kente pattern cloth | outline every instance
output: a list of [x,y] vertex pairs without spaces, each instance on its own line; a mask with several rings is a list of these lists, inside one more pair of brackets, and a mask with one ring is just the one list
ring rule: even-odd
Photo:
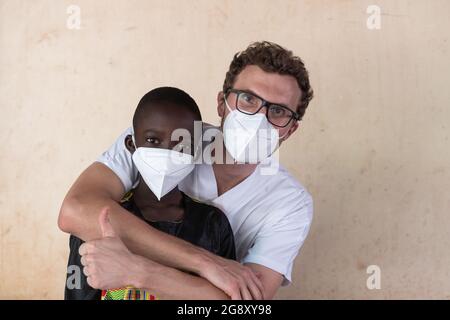
[[148,293],[146,290],[133,288],[134,287],[126,287],[128,288],[109,290],[102,290],[101,300],[157,300],[157,297]]

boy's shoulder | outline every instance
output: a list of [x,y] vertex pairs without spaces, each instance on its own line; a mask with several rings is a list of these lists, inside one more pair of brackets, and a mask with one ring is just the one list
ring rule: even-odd
[[208,246],[208,250],[213,253],[225,258],[235,260],[236,258],[236,252],[233,229],[226,215],[218,208],[191,198],[184,194],[185,198],[186,212],[184,213],[188,215],[184,222],[188,224],[190,229],[194,228],[197,230],[202,229],[201,233],[205,234],[210,240]]
[[230,225],[227,217],[224,212],[218,208],[209,204],[200,201],[196,199],[190,197],[184,193],[183,194],[185,201],[186,209],[188,210],[188,214],[193,218],[198,219],[204,223],[222,226],[223,227],[227,227]]

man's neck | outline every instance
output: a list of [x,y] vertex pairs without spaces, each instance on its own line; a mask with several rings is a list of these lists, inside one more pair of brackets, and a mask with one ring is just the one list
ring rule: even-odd
[[218,196],[219,196],[236,186],[243,181],[253,173],[258,165],[259,164],[221,164],[213,163],[213,169],[215,176],[217,184]]

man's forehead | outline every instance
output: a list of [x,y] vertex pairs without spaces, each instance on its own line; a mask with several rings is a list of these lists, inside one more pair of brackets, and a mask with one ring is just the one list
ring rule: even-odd
[[296,79],[292,76],[266,72],[259,67],[254,65],[251,65],[244,68],[238,75],[234,84],[234,88],[242,90],[248,90],[256,94],[262,98],[271,102],[283,104],[287,106],[295,108],[300,100],[301,92]]

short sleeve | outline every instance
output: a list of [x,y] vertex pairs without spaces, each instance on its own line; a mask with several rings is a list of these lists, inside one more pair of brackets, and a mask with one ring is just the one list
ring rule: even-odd
[[277,207],[272,208],[271,215],[272,218],[263,227],[256,237],[253,245],[241,262],[259,264],[269,268],[283,275],[284,277],[282,285],[285,286],[291,283],[292,280],[291,275],[294,261],[309,231],[312,220],[313,210],[313,205],[312,198],[304,189],[293,204],[284,208]]
[[131,154],[126,148],[125,144],[125,140],[126,136],[132,134],[132,128],[130,127],[121,134],[110,148],[104,152],[96,161],[102,163],[111,169],[121,180],[126,192],[132,189],[136,182],[138,177],[138,172],[136,168],[133,163]]

